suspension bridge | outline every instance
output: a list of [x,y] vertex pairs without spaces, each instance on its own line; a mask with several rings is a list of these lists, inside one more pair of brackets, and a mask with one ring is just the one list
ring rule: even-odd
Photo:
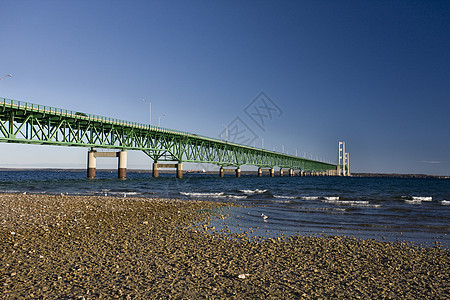
[[[183,163],[189,162],[214,164],[220,167],[219,175],[223,177],[226,172],[235,172],[236,176],[240,178],[242,166],[258,166],[258,176],[262,176],[263,171],[267,171],[273,178],[275,166],[280,169],[279,175],[283,176],[283,169],[288,171],[289,176],[300,175],[340,175],[339,165],[322,162],[268,150],[230,142],[186,132],[121,120],[79,112],[4,98],[0,98],[0,142],[73,147],[88,147],[87,173],[89,178],[95,178],[96,166],[96,158],[101,157],[118,157],[118,178],[126,178],[127,158],[127,150],[133,150],[142,151],[153,160],[153,177],[159,177],[159,169],[175,169],[178,178],[183,178]],[[101,149],[111,149],[108,151],[96,151]]]

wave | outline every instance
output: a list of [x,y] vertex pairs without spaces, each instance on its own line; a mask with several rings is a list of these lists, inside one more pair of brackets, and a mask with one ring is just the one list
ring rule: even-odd
[[413,200],[429,201],[432,201],[432,197],[417,197],[413,196],[412,199]]
[[421,201],[431,201],[434,199],[430,196],[402,196],[401,198],[406,200]]
[[321,201],[325,203],[338,204],[346,205],[355,204],[369,204],[369,201],[361,200],[323,200]]
[[417,205],[422,204],[422,201],[428,201],[426,202],[432,201],[432,197],[430,196],[402,196],[402,199],[403,197],[405,203],[408,204]]
[[328,197],[310,196],[299,196],[301,197],[295,196],[288,196],[278,195],[274,195],[272,196],[276,198],[287,199],[291,199],[310,200],[318,200],[320,199],[330,201],[336,201],[340,199],[340,197],[336,196]]
[[267,192],[267,189],[260,189],[250,190],[242,189],[244,190],[240,190],[240,192],[248,194],[261,194]]
[[14,190],[5,190],[0,193],[5,194],[14,194],[23,192],[24,191]]
[[340,212],[344,212],[348,209],[344,208],[328,207],[300,207],[300,209],[307,211],[323,211]]
[[414,200],[405,200],[404,202],[407,204],[419,205],[422,204],[422,200],[412,199]]
[[115,192],[111,191],[107,194],[116,195],[125,195],[129,196],[134,195],[139,195],[143,193],[137,192]]
[[305,200],[317,200],[320,198],[316,196],[303,196],[301,197],[300,198],[300,199]]
[[450,201],[448,200],[442,200],[441,203],[443,205],[450,205]]
[[249,197],[245,195],[224,195],[223,199],[224,198],[239,199],[245,199]]
[[382,206],[383,205],[377,204],[370,204],[369,201],[363,200],[322,200],[322,202],[330,204],[341,205],[345,205],[355,207],[361,207],[374,208],[378,208]]
[[292,200],[276,200],[273,202],[281,204],[282,203],[292,203]]
[[299,197],[291,196],[287,196],[277,195],[273,195],[273,197],[283,199],[296,199]]
[[180,192],[180,194],[190,197],[197,198],[221,198],[240,199],[244,199],[248,197],[249,196],[241,195],[227,195],[223,192],[213,193],[202,193],[184,192]]
[[195,197],[219,197],[224,195],[224,192],[214,193],[201,193],[185,192],[181,192],[179,193],[186,196]]

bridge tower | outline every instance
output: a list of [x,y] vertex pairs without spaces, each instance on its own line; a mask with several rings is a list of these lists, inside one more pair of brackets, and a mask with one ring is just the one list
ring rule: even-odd
[[338,153],[338,167],[337,165],[338,172],[338,176],[350,176],[349,161],[349,153],[345,152],[345,142],[339,142]]

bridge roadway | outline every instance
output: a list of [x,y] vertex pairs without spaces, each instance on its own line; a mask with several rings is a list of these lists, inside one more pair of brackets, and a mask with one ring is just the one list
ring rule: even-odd
[[[262,176],[263,171],[268,169],[270,176],[274,176],[274,167],[280,168],[280,175],[283,176],[283,169],[289,169],[289,175],[293,176],[297,173],[301,175],[337,175],[337,165],[307,159],[263,149],[221,140],[186,132],[78,112],[3,98],[0,98],[0,142],[77,147],[86,147],[91,148],[88,153],[88,177],[95,177],[96,157],[119,157],[119,178],[126,178],[126,150],[141,150],[153,160],[153,176],[158,177],[160,168],[173,168],[177,170],[177,177],[182,178],[182,163],[186,162],[205,163],[211,163],[220,166],[220,177],[231,170],[239,177],[241,173],[241,166],[250,165],[259,167],[257,175]],[[101,152],[94,149],[118,149],[120,152]]]

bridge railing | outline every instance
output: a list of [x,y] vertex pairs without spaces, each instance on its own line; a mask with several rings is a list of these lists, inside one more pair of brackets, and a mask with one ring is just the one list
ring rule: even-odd
[[[225,143],[234,146],[238,146],[254,150],[265,151],[263,152],[300,159],[304,161],[314,161],[312,160],[265,149],[261,148],[252,147],[248,145],[232,142],[225,141],[220,139],[212,138],[207,136],[195,134],[188,132],[155,126],[152,125],[112,118],[97,115],[87,114],[82,112],[64,109],[48,106],[35,104],[23,101],[15,100],[4,98],[0,98],[0,106],[24,110],[28,110],[41,113],[47,113],[90,121],[103,122],[119,125],[130,126],[142,129],[149,129],[153,131],[164,133],[169,133],[181,135],[185,135],[190,137],[197,138],[196,137],[218,143]],[[327,164],[329,163],[321,162]]]

